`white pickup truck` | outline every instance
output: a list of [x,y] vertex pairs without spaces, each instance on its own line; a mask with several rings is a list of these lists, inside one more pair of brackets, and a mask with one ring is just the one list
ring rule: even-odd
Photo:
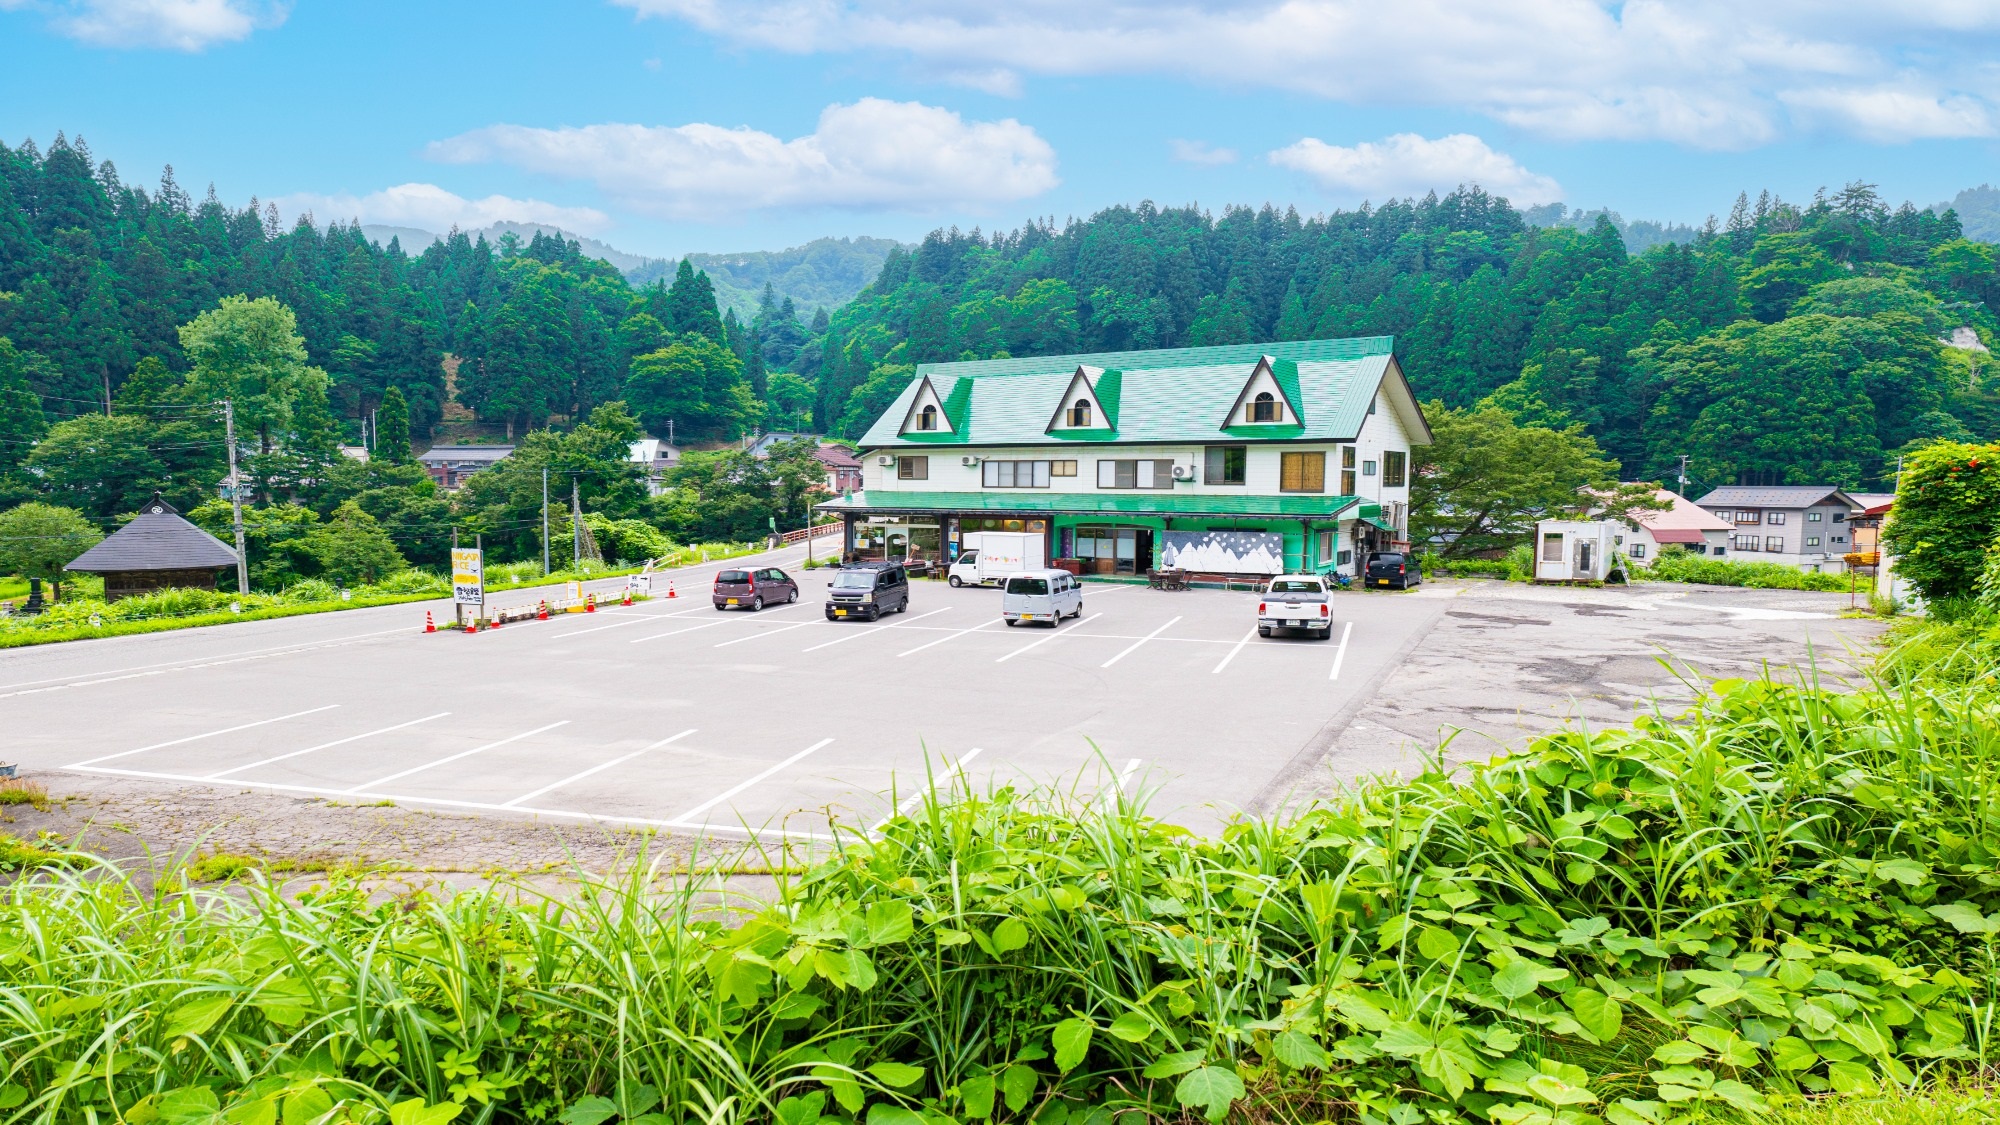
[[1276,630],[1302,630],[1318,639],[1329,639],[1332,630],[1328,584],[1325,578],[1312,574],[1279,575],[1270,580],[1257,608],[1257,626],[1260,637],[1271,637]]

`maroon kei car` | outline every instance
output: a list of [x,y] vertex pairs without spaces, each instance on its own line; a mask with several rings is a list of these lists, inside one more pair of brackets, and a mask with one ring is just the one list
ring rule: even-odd
[[713,604],[716,610],[738,607],[754,611],[766,606],[795,602],[798,596],[798,587],[795,581],[782,570],[767,567],[755,569],[728,569],[717,573],[712,593]]

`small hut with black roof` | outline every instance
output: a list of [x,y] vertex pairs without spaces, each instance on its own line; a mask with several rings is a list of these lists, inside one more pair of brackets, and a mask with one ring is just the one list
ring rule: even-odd
[[235,566],[238,560],[232,548],[183,518],[177,510],[156,493],[129,523],[65,566],[64,570],[102,575],[106,602],[168,588],[215,589],[218,569]]

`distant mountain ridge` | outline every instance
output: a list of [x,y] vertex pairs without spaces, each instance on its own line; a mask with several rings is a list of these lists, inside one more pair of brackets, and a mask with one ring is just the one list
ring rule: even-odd
[[[686,255],[691,264],[709,274],[719,305],[747,320],[755,315],[764,284],[771,283],[779,299],[791,298],[801,317],[809,318],[813,310],[823,307],[831,311],[849,302],[876,277],[891,250],[904,245],[894,240],[862,236],[850,238],[824,237],[787,250]],[[508,233],[526,243],[537,233],[560,236],[578,243],[583,254],[610,262],[636,287],[672,277],[681,259],[648,257],[624,252],[606,243],[552,225],[502,222],[464,232],[470,237],[496,243]],[[405,252],[415,256],[444,236],[421,228],[363,224],[362,231],[369,240],[385,246],[395,238]]]

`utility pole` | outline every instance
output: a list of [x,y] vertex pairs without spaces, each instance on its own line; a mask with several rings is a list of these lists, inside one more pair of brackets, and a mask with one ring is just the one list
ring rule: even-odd
[[1679,485],[1679,491],[1682,497],[1686,498],[1687,484],[1687,466],[1690,456],[1684,454],[1679,457],[1680,462]]
[[580,566],[581,552],[582,526],[580,504],[580,491],[577,477],[573,473],[572,482],[573,487],[572,502],[573,556],[573,567]]
[[237,449],[234,439],[233,416],[233,401],[224,399],[225,433],[228,462],[228,472],[232,509],[232,521],[237,564],[238,594],[243,595],[250,593],[248,582],[246,540],[242,514],[240,490],[241,486],[237,464]]
[[541,506],[542,540],[542,550],[545,578],[550,572],[550,539],[548,513],[549,502],[548,487],[548,469],[545,465],[542,469],[542,502]]

